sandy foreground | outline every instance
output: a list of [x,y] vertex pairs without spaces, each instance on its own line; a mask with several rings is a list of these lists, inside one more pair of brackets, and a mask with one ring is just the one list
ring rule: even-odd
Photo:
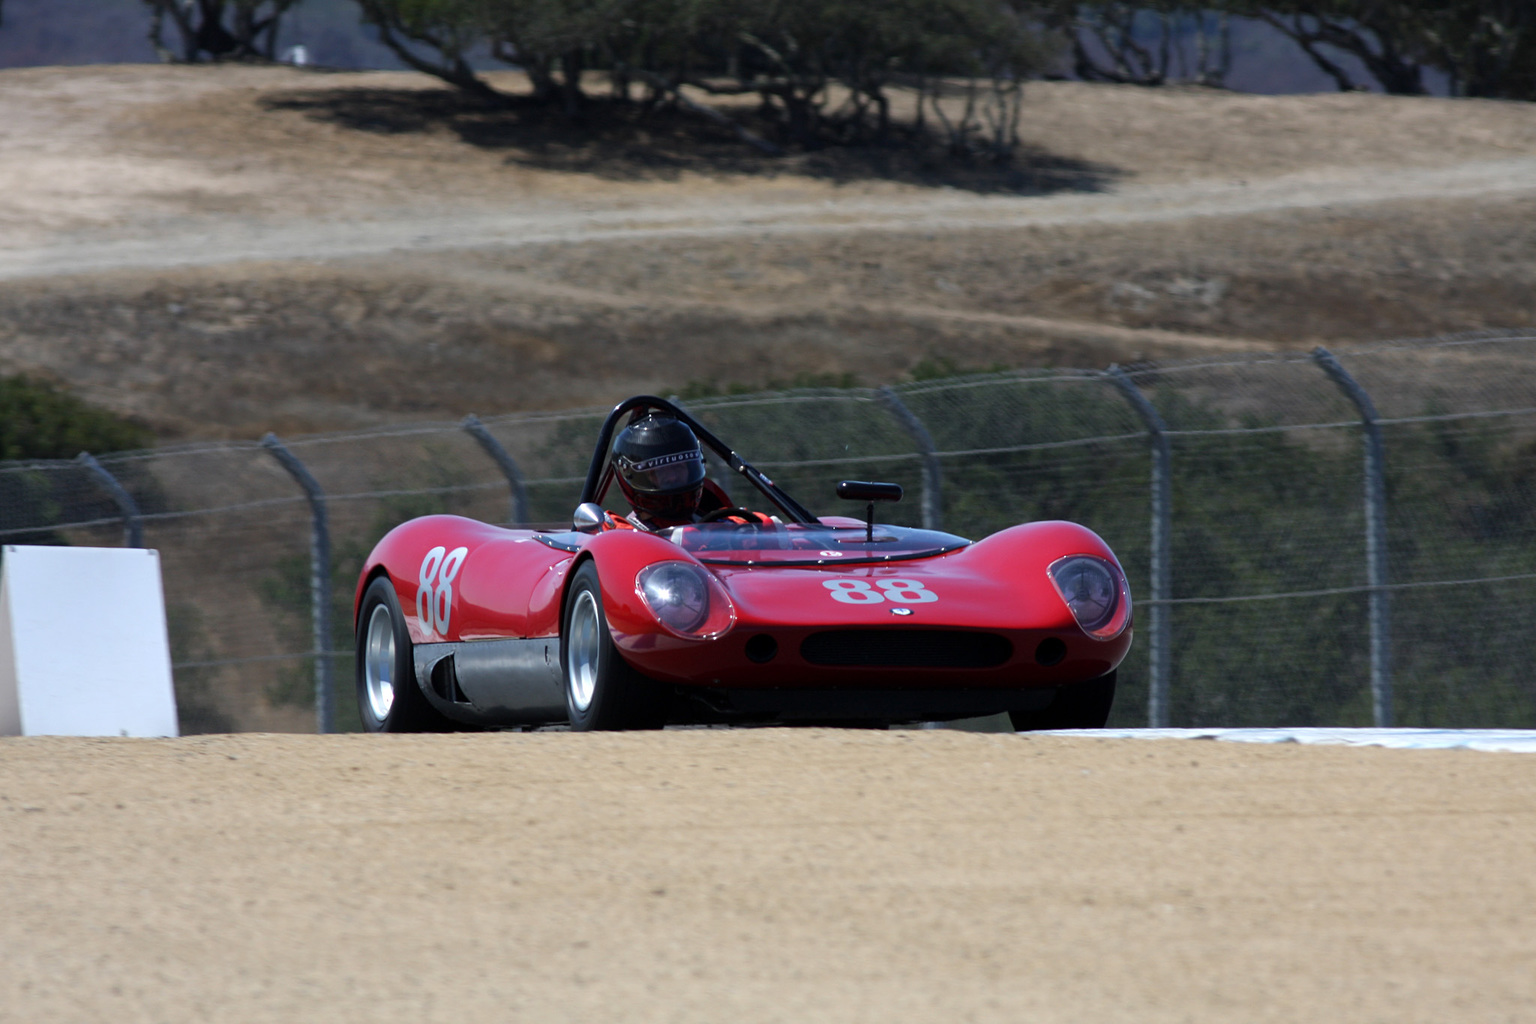
[[505,734],[411,737],[237,735],[158,740],[0,739],[0,1021],[1298,1021],[1512,1021],[1536,1018],[1536,758],[1513,754],[1026,737],[934,731],[706,730],[624,735]]

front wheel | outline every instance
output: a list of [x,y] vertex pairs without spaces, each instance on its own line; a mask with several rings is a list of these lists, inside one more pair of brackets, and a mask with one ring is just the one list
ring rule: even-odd
[[1040,710],[1008,712],[1015,731],[1032,731],[1062,729],[1100,729],[1106,726],[1114,700],[1117,671],[1111,671],[1106,675],[1093,679],[1060,687],[1050,705]]
[[391,581],[382,576],[373,581],[365,592],[358,621],[356,637],[356,679],[359,713],[365,730],[371,732],[432,732],[449,730],[453,725],[432,708],[416,683],[412,644]]
[[664,724],[667,711],[665,696],[657,685],[634,670],[618,654],[607,627],[598,575],[593,562],[587,561],[574,574],[566,607],[562,637],[562,662],[570,727],[576,731],[615,730],[658,728]]

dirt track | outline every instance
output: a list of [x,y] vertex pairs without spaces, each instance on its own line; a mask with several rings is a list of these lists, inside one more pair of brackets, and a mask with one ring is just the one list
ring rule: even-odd
[[954,195],[774,202],[727,197],[657,207],[526,212],[515,208],[427,213],[385,210],[366,220],[207,218],[186,226],[121,237],[92,235],[50,245],[0,251],[0,280],[135,269],[156,269],[289,259],[324,260],[390,253],[681,239],[699,240],[897,233],[1076,226],[1118,226],[1403,202],[1517,196],[1536,192],[1536,158],[1465,162],[1445,168],[1398,170],[1377,167],[1287,176],[1252,183],[1208,180],[1175,186],[1128,187],[1106,195],[996,198]]
[[1131,1021],[1523,1021],[1536,1014],[1536,758],[1467,752],[1284,747],[1189,741],[1099,741],[957,733],[756,730],[625,735],[510,734],[440,737],[202,737],[176,741],[0,740],[0,1021]]

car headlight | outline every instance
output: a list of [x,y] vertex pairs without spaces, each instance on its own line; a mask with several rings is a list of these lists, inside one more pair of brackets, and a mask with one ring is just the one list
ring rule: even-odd
[[735,614],[729,599],[720,586],[703,568],[689,562],[668,561],[644,567],[636,576],[636,588],[644,603],[661,625],[674,633],[691,638],[707,638],[717,636],[728,630],[734,622]]
[[1060,559],[1048,566],[1047,573],[1055,588],[1081,628],[1096,639],[1107,640],[1119,635],[1129,620],[1130,595],[1124,577],[1116,564],[1095,556],[1077,555]]

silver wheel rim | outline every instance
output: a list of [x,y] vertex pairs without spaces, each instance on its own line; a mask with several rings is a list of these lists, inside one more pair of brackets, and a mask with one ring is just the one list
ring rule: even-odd
[[586,712],[592,704],[597,683],[601,627],[596,599],[591,591],[583,590],[577,595],[571,616],[567,648],[567,684],[570,700],[575,711]]
[[375,720],[382,722],[387,718],[393,705],[395,690],[393,680],[395,665],[395,639],[392,618],[387,605],[381,604],[374,609],[369,620],[364,653],[365,691],[370,710]]

